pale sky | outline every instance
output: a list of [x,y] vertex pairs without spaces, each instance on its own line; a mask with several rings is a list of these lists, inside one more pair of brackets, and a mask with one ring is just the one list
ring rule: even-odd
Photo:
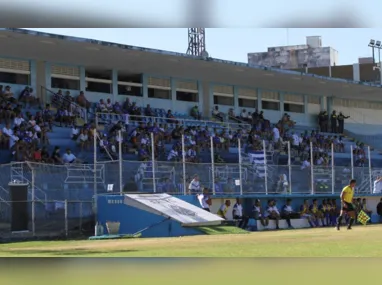
[[[330,46],[337,50],[339,54],[339,65],[344,65],[356,63],[359,57],[366,57],[372,55],[371,49],[368,45],[370,39],[382,40],[382,29],[361,28],[357,29],[352,28],[344,29],[304,28],[287,29],[273,28],[256,29],[254,28],[248,29],[233,28],[229,29],[219,28],[210,28],[206,30],[206,48],[211,57],[228,60],[242,62],[247,62],[247,53],[252,52],[264,52],[268,47],[275,46],[306,44],[306,36],[322,36],[322,40],[323,46]],[[113,28],[103,29],[95,28],[91,29],[79,28],[74,29],[62,28],[43,29],[33,28],[35,30],[50,33],[94,39],[123,44],[164,50],[185,53],[187,49],[187,29],[183,28]],[[378,59],[378,53],[375,58]]]

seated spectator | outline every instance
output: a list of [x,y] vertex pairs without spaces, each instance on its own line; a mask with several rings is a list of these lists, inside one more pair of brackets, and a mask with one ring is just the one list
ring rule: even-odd
[[265,216],[262,209],[260,200],[258,199],[256,199],[252,209],[253,218],[260,221],[263,227],[267,228],[269,224],[269,220],[268,216]]
[[145,107],[144,113],[146,117],[155,117],[155,114],[150,105],[151,104],[147,104],[146,109]]
[[49,130],[52,131],[53,116],[52,112],[50,108],[51,107],[50,104],[46,104],[45,107],[42,112],[42,117],[43,121],[47,123],[49,127]]
[[291,204],[292,200],[289,198],[288,198],[285,205],[283,207],[281,213],[281,218],[286,220],[287,224],[288,224],[288,228],[293,229],[291,222],[291,219],[299,219],[300,217],[299,213],[295,212],[292,207]]
[[137,121],[142,120],[139,118],[142,114],[141,115],[141,110],[136,104],[136,102],[133,102],[130,107],[128,112],[132,118],[133,119]]
[[173,115],[171,110],[168,110],[167,115],[166,113],[167,123],[177,124],[180,123],[176,120],[174,115]]
[[330,226],[331,224],[330,212],[330,208],[328,204],[326,199],[323,199],[321,205],[319,207],[319,212],[320,210],[323,214],[325,220],[325,224],[326,226]]
[[86,98],[83,91],[82,90],[76,100],[77,104],[83,108],[85,108],[86,110],[90,110],[89,109],[91,105],[91,104]]
[[97,112],[104,113],[108,113],[108,109],[103,99],[100,99],[100,100],[97,106]]
[[66,149],[66,153],[63,155],[62,159],[63,163],[68,164],[74,163],[78,162],[75,160],[77,160],[76,156],[72,153],[70,149],[68,149],[70,148]]
[[214,156],[214,162],[220,164],[218,163],[222,164],[220,163],[225,163],[224,159],[221,157],[219,153],[215,153]]
[[21,127],[25,125],[26,124],[24,119],[23,118],[21,114],[19,114],[14,120],[14,125],[18,127]]
[[212,112],[213,117],[221,121],[222,123],[224,120],[224,115],[223,113],[219,111],[219,107],[217,106],[215,106]]
[[197,105],[196,105],[192,108],[191,108],[190,112],[190,116],[194,118],[195,120],[199,120],[201,119],[201,115],[200,113]]
[[139,147],[138,156],[140,161],[147,161],[151,159],[150,155],[149,148],[148,146],[144,146],[140,148]]
[[108,98],[105,105],[106,105],[107,112],[112,113],[114,111],[113,104],[114,103],[112,103],[110,98]]
[[243,207],[239,198],[237,198],[233,208],[233,215],[232,215],[234,219],[239,221],[239,223],[238,227],[244,229],[246,229],[249,221],[249,217],[244,215],[243,212]]
[[65,124],[67,123],[65,115],[65,111],[62,107],[61,109],[58,109],[55,116],[55,121],[59,123],[59,124],[61,128],[63,123]]
[[80,135],[80,131],[76,125],[73,125],[72,129],[71,130],[71,138],[73,141],[77,141],[77,139],[78,139]]
[[42,149],[38,147],[35,147],[33,154],[33,161],[38,163],[42,163],[43,162],[42,159]]
[[187,162],[194,163],[198,163],[199,161],[198,157],[197,159],[197,155],[196,151],[195,146],[191,146],[191,148],[190,146],[187,152],[186,157]]
[[11,92],[11,88],[10,86],[6,86],[4,91],[3,92],[2,96],[4,96],[2,97],[6,99],[5,100],[9,102],[14,104],[18,102],[17,101],[14,97],[14,95],[12,91]]
[[217,213],[217,215],[226,220],[227,220],[227,219],[226,215],[231,204],[230,200],[226,200],[224,204],[222,204]]
[[279,229],[279,221],[281,217],[280,218],[280,213],[278,209],[277,208],[275,200],[268,200],[268,204],[264,214],[267,217],[271,220],[274,220],[276,225],[276,229]]
[[300,210],[300,214],[301,218],[307,219],[310,226],[313,228],[315,227],[315,218],[312,214],[309,209],[309,201],[306,199],[305,198],[303,205],[301,205]]
[[41,156],[43,164],[44,163],[53,163],[53,161],[50,157],[49,153],[46,147],[44,146],[41,151]]
[[325,221],[323,212],[319,209],[318,203],[317,199],[313,199],[312,203],[309,208],[309,212],[314,216],[315,223],[318,228],[320,226],[319,222],[321,219],[321,226],[324,227],[325,227]]
[[61,159],[60,148],[61,147],[57,146],[53,149],[55,150],[52,152],[51,158],[53,162],[53,163],[58,164],[62,164],[63,162],[62,157]]
[[121,104],[117,101],[113,106],[113,112],[117,114],[122,114],[123,112],[122,113],[122,108]]

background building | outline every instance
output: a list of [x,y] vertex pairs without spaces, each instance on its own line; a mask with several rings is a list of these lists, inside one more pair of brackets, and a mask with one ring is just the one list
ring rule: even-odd
[[307,38],[305,45],[284,46],[278,47],[269,47],[267,52],[253,53],[248,53],[248,63],[251,65],[256,65],[286,69],[295,69],[307,67],[309,68],[316,67],[325,67],[338,65],[338,52],[331,47],[322,47],[322,41],[320,36],[311,36]]

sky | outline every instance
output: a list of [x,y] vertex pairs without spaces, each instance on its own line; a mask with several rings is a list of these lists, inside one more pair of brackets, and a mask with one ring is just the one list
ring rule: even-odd
[[[247,62],[247,53],[254,52],[265,52],[268,47],[279,46],[305,44],[307,36],[321,36],[323,46],[330,46],[338,51],[339,65],[344,65],[356,63],[359,57],[367,57],[372,55],[371,49],[368,45],[371,39],[382,40],[382,29],[374,28],[289,28],[206,28],[206,48],[210,56],[214,58],[222,59],[240,62]],[[44,32],[65,35],[87,38],[117,43],[184,53],[187,51],[188,43],[187,32],[187,28],[77,28],[73,29],[67,28],[32,28],[30,29]]]

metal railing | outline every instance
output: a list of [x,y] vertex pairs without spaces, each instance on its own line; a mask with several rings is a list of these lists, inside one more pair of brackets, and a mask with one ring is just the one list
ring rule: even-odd
[[[89,122],[88,121],[88,114],[87,110],[76,103],[76,102],[69,100],[63,95],[53,91],[43,86],[41,86],[41,95],[44,91],[46,95],[45,97],[47,101],[48,102],[54,107],[58,108],[58,109],[63,107],[63,105],[68,106],[70,106],[71,111],[75,116],[80,118],[84,120],[85,123]],[[48,98],[48,94],[50,94],[49,100]]]
[[97,128],[102,124],[108,125],[119,121],[128,122],[134,121],[141,122],[148,122],[162,124],[177,124],[185,126],[195,126],[208,127],[228,129],[239,129],[243,128],[247,129],[251,128],[251,125],[247,123],[237,123],[223,122],[213,121],[199,120],[179,118],[175,118],[157,117],[151,116],[129,115],[123,114],[107,113],[97,112],[95,117],[95,121]]

